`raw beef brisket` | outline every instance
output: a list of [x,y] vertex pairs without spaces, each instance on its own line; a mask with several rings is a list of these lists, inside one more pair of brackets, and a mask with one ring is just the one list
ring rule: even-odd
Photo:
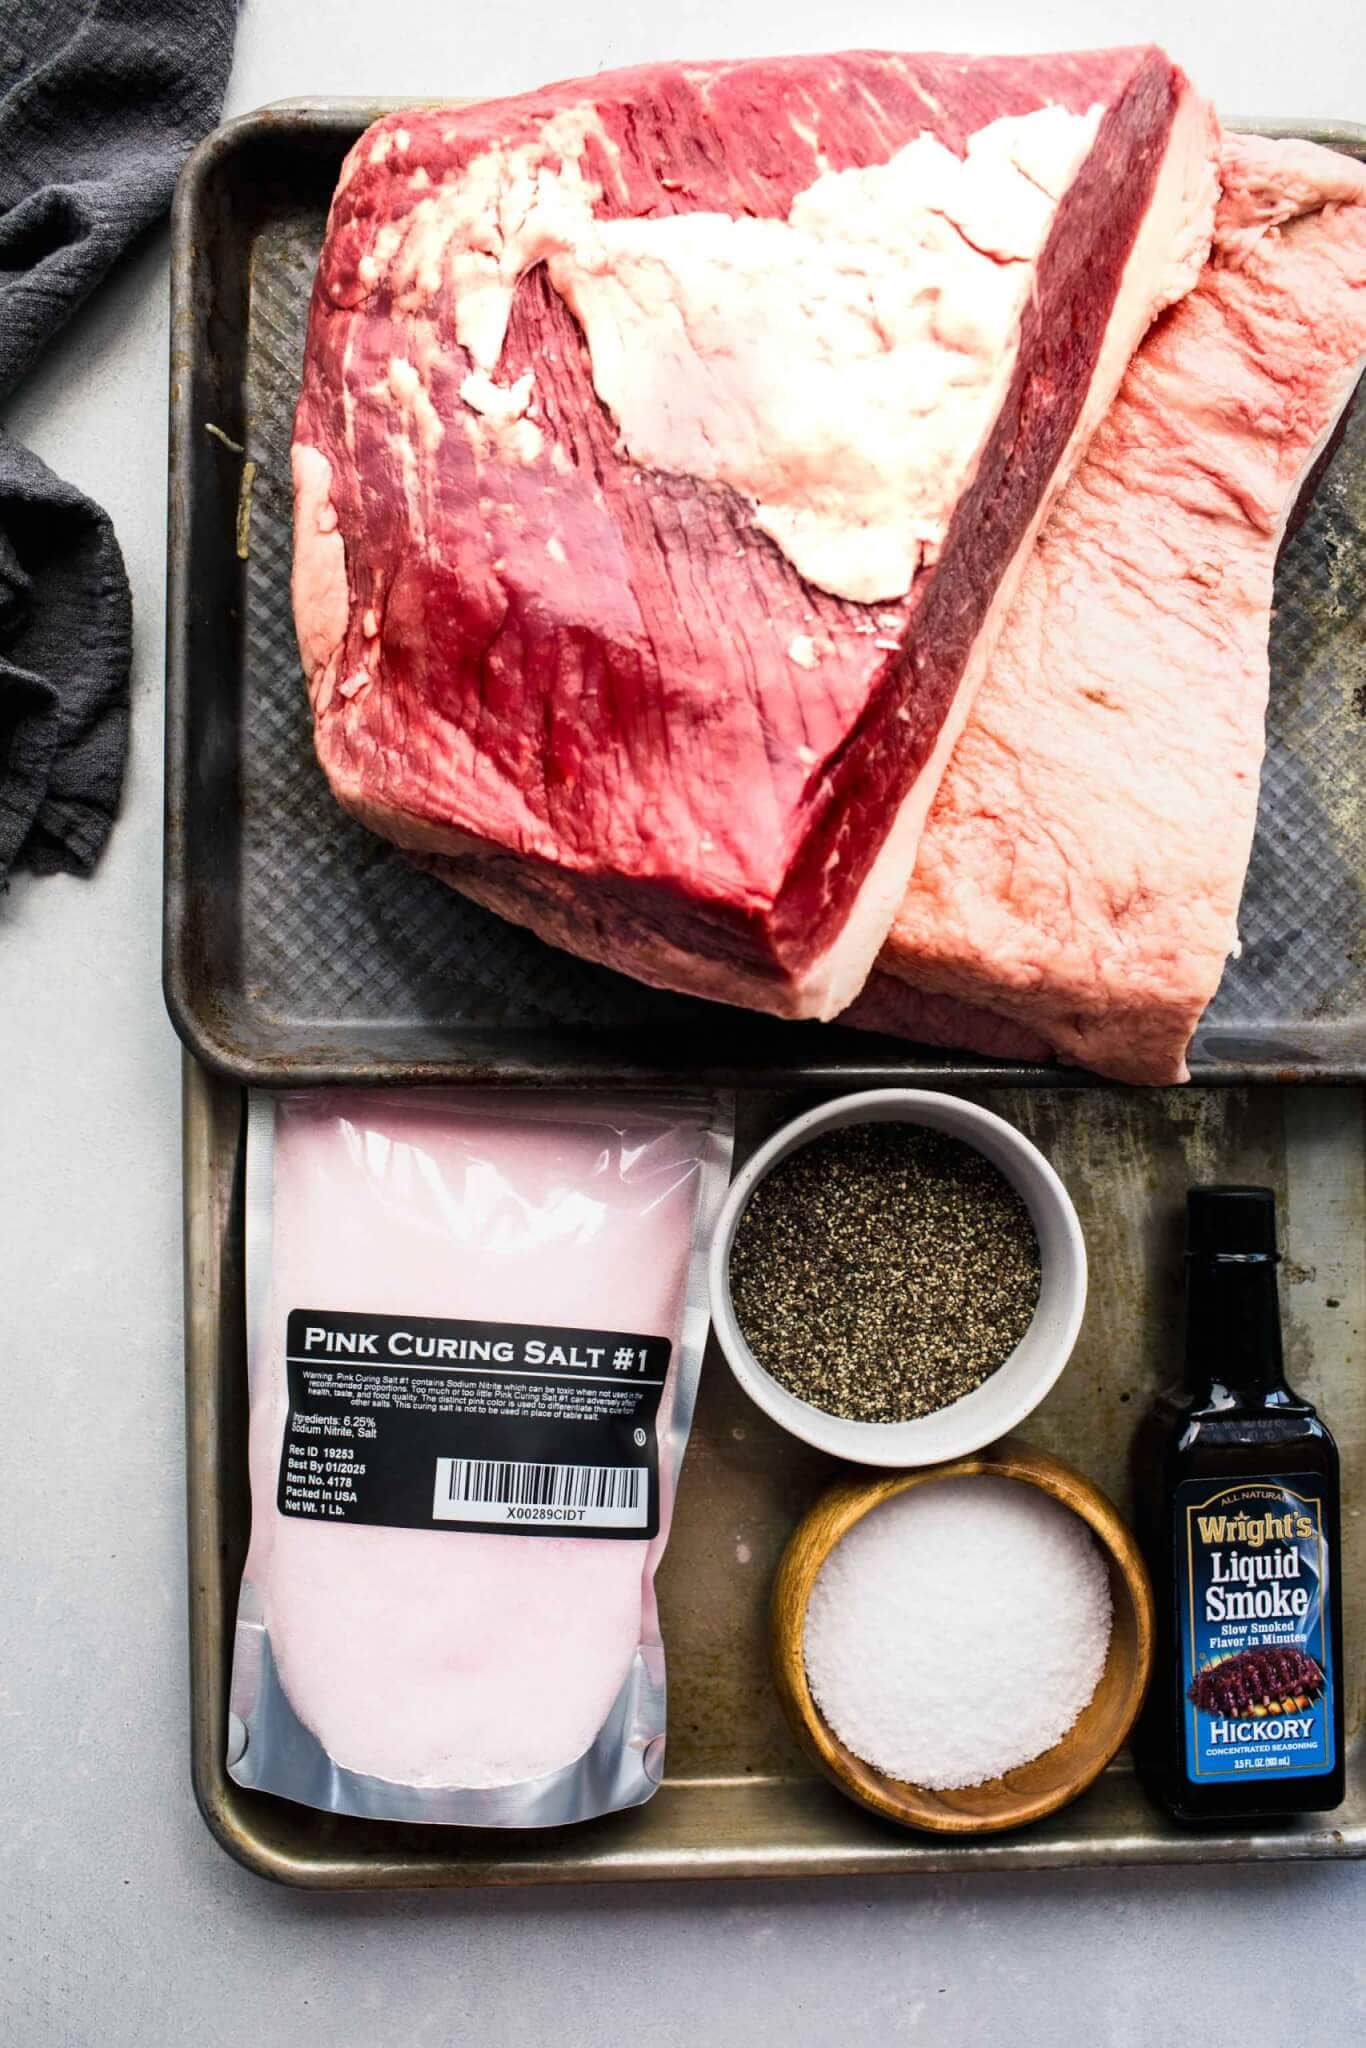
[[1366,168],[1313,145],[1230,136],[1224,144],[1215,253],[1195,292],[1153,329],[1039,542],[922,838],[917,868],[879,965],[850,1020],[920,1039],[934,1002],[963,1004],[957,1043],[981,1045],[986,1012],[1005,1030],[1121,1080],[1162,1083],[1185,1079],[1187,1045],[1237,940],[1237,913],[1253,836],[1263,744],[1274,567],[1285,524],[1359,377],[1366,348]]
[[1099,420],[1150,317],[1191,285],[1204,255],[1213,201],[1211,117],[1158,51],[1021,59],[855,55],[626,71],[478,107],[387,116],[351,151],[336,195],[315,291],[295,438],[295,610],[322,764],[339,801],[466,893],[577,952],[663,985],[793,1015],[835,1014],[859,989],[906,885],[925,815],[1047,504]]

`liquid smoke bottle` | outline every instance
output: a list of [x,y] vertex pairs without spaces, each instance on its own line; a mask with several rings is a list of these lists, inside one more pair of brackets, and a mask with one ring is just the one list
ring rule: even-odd
[[1151,1789],[1176,1819],[1192,1823],[1321,1812],[1337,1807],[1344,1795],[1339,1465],[1335,1443],[1313,1407],[1287,1385],[1283,1371],[1274,1193],[1261,1187],[1200,1186],[1188,1191],[1185,1384],[1162,1399],[1149,1422],[1140,1475],[1159,1618],[1156,1666],[1139,1759]]

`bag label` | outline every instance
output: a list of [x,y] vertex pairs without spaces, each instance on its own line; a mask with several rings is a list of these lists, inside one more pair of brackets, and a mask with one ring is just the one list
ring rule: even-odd
[[1207,1479],[1182,1481],[1175,1498],[1177,1579],[1187,1778],[1196,1783],[1254,1777],[1300,1778],[1321,1775],[1335,1767],[1329,1591],[1331,1570],[1321,1477],[1308,1474],[1216,1484]]
[[298,1518],[403,1528],[648,1540],[659,1531],[657,1414],[672,1345],[661,1336],[527,1325],[298,1309],[288,1313],[286,1335],[288,1402],[277,1488],[279,1513]]

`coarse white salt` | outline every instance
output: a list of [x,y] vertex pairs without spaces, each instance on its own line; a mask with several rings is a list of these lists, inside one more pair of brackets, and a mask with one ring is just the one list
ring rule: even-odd
[[1108,1568],[1096,1541],[1080,1517],[1025,1482],[982,1475],[928,1482],[894,1496],[864,1516],[835,1547],[817,1577],[808,1605],[804,1646],[808,1681],[822,1715],[845,1746],[884,1774],[930,1789],[961,1788],[985,1783],[1045,1752],[1061,1739],[1092,1698],[1104,1668],[1113,1620]]

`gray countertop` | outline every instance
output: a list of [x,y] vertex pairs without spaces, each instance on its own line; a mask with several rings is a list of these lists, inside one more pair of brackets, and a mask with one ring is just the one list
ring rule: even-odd
[[[166,242],[158,233],[89,307],[11,407],[7,425],[112,512],[128,561],[137,615],[134,746],[124,813],[95,880],[20,880],[0,903],[0,1344],[8,1408],[1,1437],[0,1870],[0,2035],[15,2048],[163,2043],[552,2043],[829,2041],[1142,2043],[1244,2037],[1279,2048],[1366,2018],[1366,1868],[1298,1866],[1061,1876],[345,1899],[277,1892],[227,1861],[198,1820],[188,1782],[183,1559],[178,1054],[159,991],[161,669],[165,494]],[[634,60],[864,43],[995,49],[1163,39],[1225,110],[1366,119],[1366,14],[1351,0],[1284,10],[1264,0],[1118,0],[1027,6],[691,0],[660,11],[609,0],[507,0],[484,11],[422,0],[246,0],[229,111],[304,93],[484,95]]]

